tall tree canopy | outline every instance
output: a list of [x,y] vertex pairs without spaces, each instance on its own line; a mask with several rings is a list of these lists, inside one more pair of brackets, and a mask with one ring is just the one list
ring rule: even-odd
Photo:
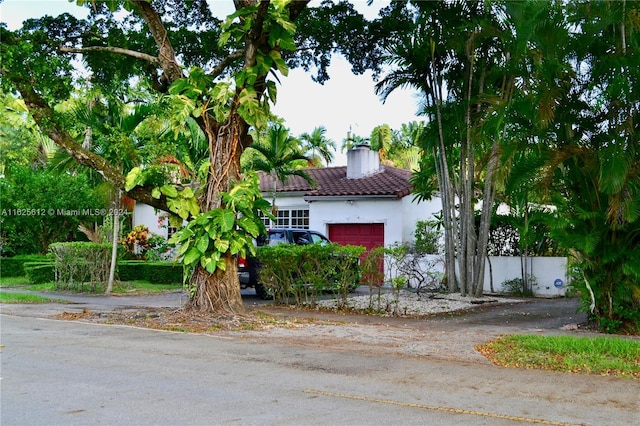
[[[315,70],[315,80],[323,82],[329,77],[326,72],[332,52],[341,52],[353,63],[355,73],[379,66],[377,39],[387,36],[383,22],[369,26],[349,2],[324,2],[316,9],[307,9],[307,2],[238,0],[234,1],[236,11],[223,21],[215,17],[210,8],[218,4],[199,0],[124,0],[104,2],[77,1],[92,10],[85,21],[69,15],[28,20],[20,31],[11,32],[1,26],[3,90],[19,93],[41,130],[80,163],[95,170],[134,199],[194,220],[201,214],[228,207],[221,201],[240,179],[240,155],[252,142],[248,129],[266,126],[269,116],[269,105],[276,101],[278,75],[285,76],[291,65]],[[85,148],[69,129],[65,116],[54,108],[56,104],[67,99],[75,85],[100,86],[110,93],[119,93],[132,83],[139,90],[160,95],[177,131],[193,119],[207,138],[208,160],[201,181],[182,186],[169,175],[161,189],[150,181],[146,168],[135,168],[128,177],[123,169],[99,154]],[[252,247],[249,236],[258,234],[260,221],[254,227],[244,222],[247,237],[234,242],[223,240],[212,232],[197,240],[186,237],[182,240],[183,255],[193,261],[191,305],[194,309],[221,312],[237,312],[242,310],[234,255]],[[78,77],[72,59],[80,60],[91,74],[88,78]],[[135,104],[136,98],[128,98],[128,103]]]

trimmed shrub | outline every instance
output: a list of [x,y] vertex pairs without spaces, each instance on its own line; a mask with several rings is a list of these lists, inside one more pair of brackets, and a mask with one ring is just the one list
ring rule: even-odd
[[143,276],[141,265],[144,262],[138,261],[124,261],[120,260],[122,261],[118,261],[116,268],[116,275],[120,281],[130,281],[143,280],[142,276]]
[[111,243],[99,244],[88,242],[73,242],[69,243],[58,243],[50,245],[50,251],[53,256],[55,268],[55,279],[57,288],[78,291],[84,291],[84,284],[89,284],[89,291],[96,291],[98,287],[106,285],[109,275],[109,271],[111,256]]
[[12,257],[4,257],[0,258],[0,276],[7,277],[14,277],[25,276],[26,272],[23,265],[28,262],[50,262],[51,258],[44,255],[31,254],[33,255],[19,255]]
[[276,303],[289,303],[291,297],[296,305],[315,305],[318,297],[324,292],[331,292],[340,297],[345,304],[349,292],[359,284],[360,274],[358,259],[365,249],[359,246],[340,246],[336,244],[320,245],[322,244],[300,245],[281,244],[274,246],[262,246],[258,248],[257,255],[261,265],[259,275],[260,282],[273,297]]
[[144,278],[151,283],[158,284],[183,284],[183,266],[180,264],[176,264],[172,262],[146,262],[143,264]]
[[171,262],[159,262],[137,261],[120,261],[117,266],[117,273],[119,281],[128,281],[145,280],[151,283],[158,284],[182,284],[183,280],[183,269],[182,265]]
[[42,263],[29,262],[24,264],[25,274],[31,284],[42,284],[56,281],[55,280],[55,267],[52,262]]

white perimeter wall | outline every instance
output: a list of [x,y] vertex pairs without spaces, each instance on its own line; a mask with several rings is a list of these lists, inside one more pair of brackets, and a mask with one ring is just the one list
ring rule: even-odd
[[[564,296],[566,292],[568,283],[567,272],[567,258],[563,257],[529,257],[528,262],[527,273],[531,276],[535,276],[536,282],[533,286],[533,291],[536,296]],[[501,284],[505,281],[522,277],[521,257],[490,256],[492,268],[493,282],[494,291],[499,293],[503,291]],[[485,273],[484,289],[486,293],[490,291],[490,283],[489,266],[487,262]]]
[[[567,257],[529,257],[527,271],[529,275],[535,277],[536,282],[532,288],[534,295],[548,297],[565,296],[568,287],[567,264]],[[491,256],[489,258],[492,267],[490,271],[488,260],[485,266],[484,293],[504,293],[506,289],[502,288],[502,283],[509,280],[522,278],[521,257]],[[444,267],[443,256],[430,255],[427,261],[435,265],[432,270],[444,274]],[[491,275],[493,279],[493,289],[491,285]]]

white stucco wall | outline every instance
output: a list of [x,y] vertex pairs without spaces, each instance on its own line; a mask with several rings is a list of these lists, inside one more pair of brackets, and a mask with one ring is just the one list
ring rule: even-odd
[[413,201],[413,194],[410,194],[402,199],[402,214],[403,218],[402,241],[405,242],[413,242],[417,222],[421,220],[435,220],[434,214],[440,212],[442,209],[441,200],[438,198],[433,198],[432,200],[423,202]]
[[[564,296],[568,289],[569,283],[567,271],[567,257],[529,257],[528,275],[535,277],[535,283],[532,287],[533,295],[541,297],[553,297]],[[503,282],[510,280],[522,278],[521,258],[517,256],[489,256],[492,268],[489,268],[489,260],[485,265],[484,293],[504,293]],[[444,273],[444,267],[443,256],[427,255],[423,269],[439,273]],[[493,288],[491,288],[491,274],[493,278]],[[393,276],[393,269],[387,276]]]
[[166,227],[162,228],[158,227],[158,221],[156,211],[153,207],[142,203],[136,203],[133,213],[132,223],[134,227],[138,225],[143,225],[147,227],[150,232],[161,236],[167,239],[168,231]]
[[280,209],[292,209],[309,208],[309,228],[328,235],[329,224],[336,224],[381,223],[385,225],[385,245],[390,245],[395,243],[412,242],[414,238],[415,225],[418,220],[433,219],[432,215],[442,209],[438,198],[428,202],[416,203],[412,202],[412,195],[407,196],[400,200],[391,198],[369,199],[359,199],[355,197],[351,199],[315,200],[307,203],[302,196],[293,196],[279,195],[276,202]]
[[[536,296],[562,296],[566,294],[568,284],[567,269],[567,258],[563,257],[530,257],[527,272],[528,275],[535,277],[536,283],[532,288],[533,292]],[[491,261],[493,280],[493,291],[500,293],[504,291],[501,285],[504,281],[515,279],[522,278],[521,257],[493,256],[489,257]],[[485,274],[484,289],[488,293],[491,289],[489,265],[485,265]]]

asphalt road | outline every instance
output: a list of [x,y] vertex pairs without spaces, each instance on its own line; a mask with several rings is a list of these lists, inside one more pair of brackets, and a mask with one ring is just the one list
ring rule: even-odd
[[[239,335],[234,337],[165,332],[128,327],[46,319],[52,309],[61,312],[57,305],[4,305],[0,314],[1,341],[0,421],[1,425],[209,425],[228,424],[251,425],[412,425],[506,425],[527,423],[607,425],[640,425],[640,384],[636,380],[501,368],[486,362],[463,362],[432,357],[416,357],[354,351],[316,345],[296,345],[290,340],[255,338]],[[575,301],[565,299],[514,306],[502,306],[462,315],[444,316],[423,321],[422,326],[440,330],[453,338],[457,331],[492,326],[554,330],[571,315],[575,315]],[[179,306],[182,295],[175,293],[161,296],[123,297],[78,296],[73,305],[63,305],[65,309],[133,309],[137,306]],[[251,295],[245,295],[245,304],[261,303]]]
[[536,371],[505,369],[493,366],[355,353],[268,343],[257,344],[247,339],[227,339],[206,335],[165,332],[117,326],[2,315],[1,425],[206,425],[229,424],[308,425],[315,424],[338,425],[426,425],[506,425],[533,422],[552,424],[638,425],[640,386],[637,381]]

